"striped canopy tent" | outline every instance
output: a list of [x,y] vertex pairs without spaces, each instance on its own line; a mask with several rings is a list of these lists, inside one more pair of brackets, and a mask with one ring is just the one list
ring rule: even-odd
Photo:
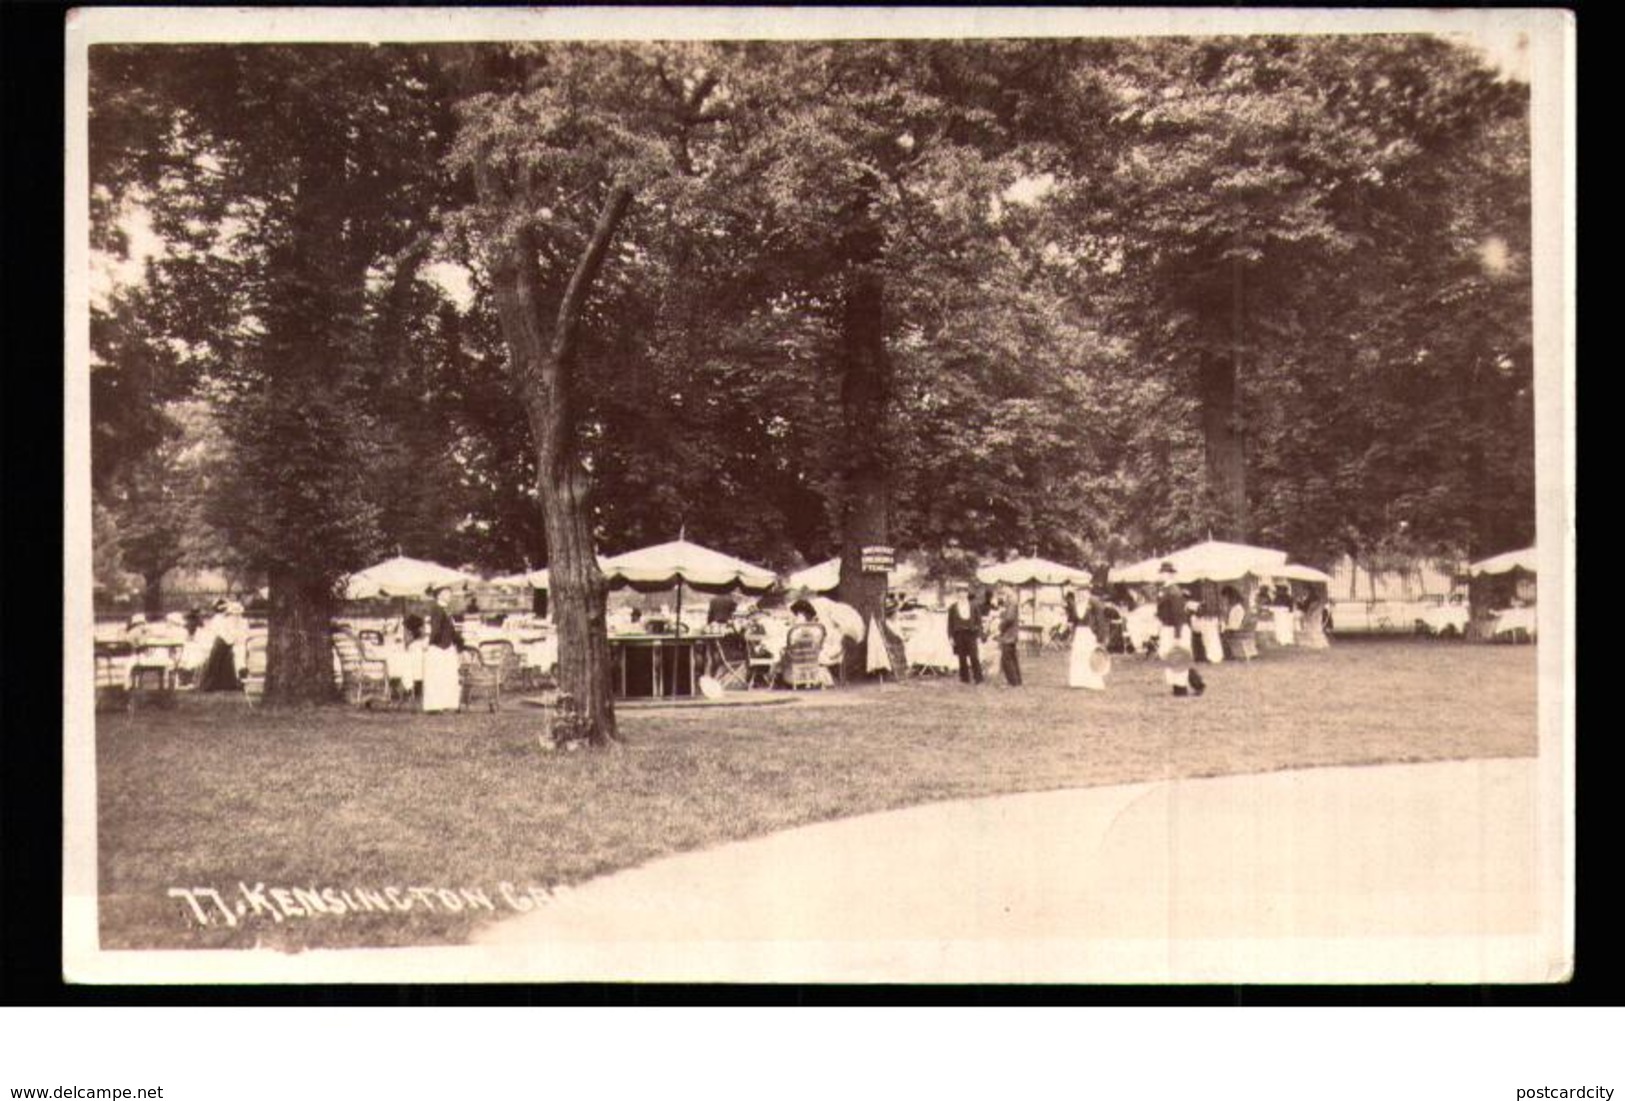
[[435,563],[403,556],[397,556],[351,575],[346,582],[345,597],[351,600],[423,596],[431,586],[467,587],[479,581],[471,574]]
[[1532,574],[1538,573],[1536,548],[1532,548],[1504,553],[1470,564],[1468,568],[1469,576],[1496,575],[1510,573],[1519,570]]
[[1156,556],[1109,571],[1112,583],[1135,584],[1152,584],[1167,576],[1160,571],[1164,562],[1174,566],[1173,580],[1182,585],[1201,581],[1232,582],[1249,576],[1258,577],[1288,576],[1278,572],[1288,568],[1287,552],[1243,544],[1210,540],[1164,555]]

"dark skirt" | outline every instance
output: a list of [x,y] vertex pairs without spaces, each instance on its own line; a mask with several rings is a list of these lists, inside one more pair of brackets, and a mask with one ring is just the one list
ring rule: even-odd
[[199,691],[238,691],[242,687],[237,675],[232,647],[221,639],[216,639],[199,681]]

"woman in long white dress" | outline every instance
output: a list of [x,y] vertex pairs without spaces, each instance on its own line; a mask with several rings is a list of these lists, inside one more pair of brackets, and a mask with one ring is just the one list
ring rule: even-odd
[[447,611],[450,601],[450,590],[443,587],[432,591],[434,602],[430,610],[427,645],[424,651],[422,683],[423,711],[427,713],[458,710],[461,703],[461,691],[459,653],[462,647],[462,640]]
[[1076,595],[1069,590],[1063,596],[1068,621],[1073,630],[1068,669],[1068,687],[1100,691],[1105,689],[1103,651],[1095,627],[1103,617],[1103,608],[1089,593],[1084,595],[1084,610],[1079,612]]

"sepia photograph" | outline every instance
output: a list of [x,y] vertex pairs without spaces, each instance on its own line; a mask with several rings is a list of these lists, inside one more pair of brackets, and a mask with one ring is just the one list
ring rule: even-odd
[[634,982],[939,984],[1564,983],[1573,973],[1573,31],[1559,11],[979,9],[281,9],[79,9],[68,20],[63,955],[70,983]]

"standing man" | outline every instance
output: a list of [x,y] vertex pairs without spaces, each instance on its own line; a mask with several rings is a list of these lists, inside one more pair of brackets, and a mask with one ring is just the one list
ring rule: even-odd
[[1012,687],[1021,687],[1022,679],[1019,660],[1020,626],[1020,614],[1019,603],[1013,591],[1007,588],[1000,591],[998,600],[1000,609],[998,625],[998,640],[1000,648],[1000,664],[1007,682]]
[[979,651],[983,627],[982,617],[976,605],[971,599],[967,588],[962,587],[957,591],[955,599],[948,609],[947,627],[951,643],[959,664],[959,677],[962,683],[982,684],[983,672]]
[[1189,618],[1186,595],[1181,586],[1175,581],[1176,569],[1171,563],[1164,562],[1158,571],[1162,582],[1157,599],[1157,616],[1159,627],[1158,654],[1165,662],[1177,650],[1183,650],[1189,656],[1193,651],[1189,631]]
[[1175,579],[1177,572],[1172,563],[1164,562],[1158,572],[1164,583],[1157,599],[1157,615],[1160,626],[1158,656],[1165,663],[1164,678],[1175,696],[1200,696],[1204,689],[1203,681],[1192,667],[1193,653],[1186,594]]

